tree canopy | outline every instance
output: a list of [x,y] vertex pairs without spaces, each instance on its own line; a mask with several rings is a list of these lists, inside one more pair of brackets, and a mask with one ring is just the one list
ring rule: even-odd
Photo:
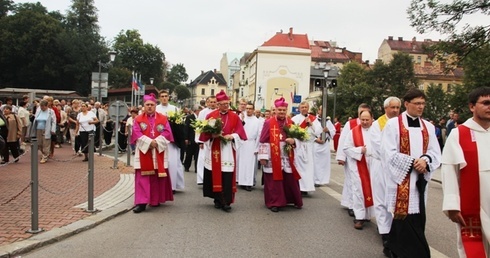
[[[487,23],[483,24],[477,24],[466,22],[465,24],[461,24],[465,19],[472,15],[488,16],[490,13],[490,1],[486,0],[482,1],[464,0],[452,1],[449,3],[444,3],[434,0],[412,0],[410,6],[407,11],[411,24],[421,35],[430,31],[435,31],[447,36],[446,40],[434,45],[430,48],[436,55],[440,59],[445,60],[448,64],[459,65],[471,53],[477,50],[490,42],[490,27],[488,23],[488,18],[484,19]],[[455,54],[458,58],[450,58],[448,54]]]

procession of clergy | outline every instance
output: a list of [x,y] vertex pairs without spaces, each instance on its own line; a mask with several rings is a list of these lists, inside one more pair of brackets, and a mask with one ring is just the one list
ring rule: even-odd
[[[485,159],[476,154],[488,152],[490,147],[490,87],[475,89],[469,96],[469,107],[474,115],[450,134],[442,155],[433,124],[421,118],[427,101],[423,91],[415,89],[409,90],[402,99],[390,97],[384,101],[385,114],[375,120],[368,104],[360,104],[358,111],[358,117],[347,122],[341,132],[336,159],[344,167],[345,177],[341,203],[354,218],[354,228],[360,230],[374,215],[383,244],[383,253],[388,257],[430,257],[430,249],[425,236],[427,189],[432,174],[442,163],[442,173],[444,193],[443,209],[451,220],[458,224],[458,250],[461,257],[489,257],[490,223],[490,195],[482,189],[490,189],[490,159]],[[335,126],[328,120],[321,124],[321,115],[310,115],[308,102],[302,102],[299,107],[301,113],[291,118],[287,116],[288,104],[282,97],[274,101],[273,115],[262,119],[255,117],[253,105],[241,99],[240,104],[247,108],[241,112],[230,111],[230,98],[222,91],[206,100],[207,108],[200,111],[197,120],[221,120],[222,134],[200,133],[195,136],[200,148],[197,160],[197,183],[203,185],[203,196],[213,198],[215,208],[229,212],[238,185],[248,191],[258,182],[256,172],[260,163],[263,172],[262,178],[265,206],[274,213],[289,205],[300,210],[303,205],[302,196],[314,191],[316,186],[329,184],[330,175],[330,141],[335,134]],[[131,143],[136,144],[135,163],[135,214],[144,211],[147,205],[154,207],[173,199],[173,191],[184,188],[183,166],[179,161],[180,151],[173,141],[174,137],[166,115],[170,111],[177,111],[176,107],[168,103],[168,91],[161,91],[159,105],[153,94],[144,96],[144,113],[135,118]],[[284,128],[294,124],[298,125],[309,133],[309,138],[303,141],[288,137]],[[400,114],[402,103],[406,111]]]

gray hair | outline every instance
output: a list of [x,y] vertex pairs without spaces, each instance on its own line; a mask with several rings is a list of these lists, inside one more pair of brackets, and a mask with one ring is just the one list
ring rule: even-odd
[[388,97],[384,102],[384,108],[388,107],[390,104],[390,102],[395,101],[397,101],[401,106],[401,100],[399,98],[392,96]]
[[44,99],[43,98],[40,102],[40,106],[48,106],[48,100]]

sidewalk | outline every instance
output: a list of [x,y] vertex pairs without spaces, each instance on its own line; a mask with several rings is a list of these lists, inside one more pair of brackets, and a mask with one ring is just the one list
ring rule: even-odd
[[[86,213],[88,193],[88,162],[82,162],[83,156],[74,156],[70,145],[65,144],[60,148],[55,148],[54,157],[44,164],[38,164],[39,178],[39,210],[38,223],[43,232],[34,235],[26,232],[31,229],[31,147],[27,146],[25,155],[21,156],[19,162],[0,167],[0,257],[7,257],[14,254],[16,250],[28,248],[33,245],[39,246],[39,239],[49,237],[50,232],[90,217],[98,217],[113,206],[123,202],[132,196],[134,187],[134,171],[132,167],[127,167],[120,161],[117,169],[113,169],[114,159],[94,153],[94,208],[98,213]],[[122,209],[126,211],[131,208],[131,203],[126,203]],[[114,216],[115,210],[102,216]],[[81,229],[72,226],[75,234]],[[38,241],[24,241],[34,239]]]

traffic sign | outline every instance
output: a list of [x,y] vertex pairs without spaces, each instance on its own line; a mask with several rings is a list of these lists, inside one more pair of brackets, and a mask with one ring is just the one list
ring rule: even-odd
[[118,100],[119,101],[112,102],[109,107],[109,114],[112,120],[116,122],[117,123],[125,118],[128,114],[128,107],[126,103]]
[[[98,99],[99,99],[98,94],[99,93],[98,88],[92,88],[91,90],[91,94],[92,96],[97,98]],[[108,89],[106,88],[101,88],[101,91],[100,91],[103,98],[107,98],[108,94]]]

